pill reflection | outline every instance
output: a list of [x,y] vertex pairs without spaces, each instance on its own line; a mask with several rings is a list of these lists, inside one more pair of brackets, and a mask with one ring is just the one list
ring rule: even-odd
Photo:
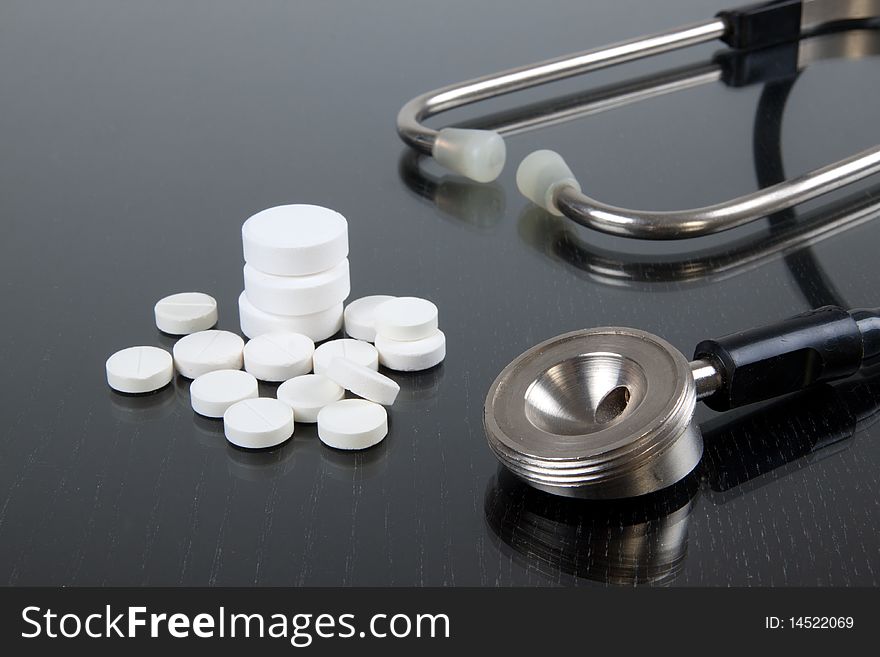
[[390,377],[399,384],[400,390],[393,406],[389,411],[389,416],[396,412],[410,412],[422,409],[430,402],[438,397],[444,377],[444,362],[441,363],[432,368],[419,372],[397,372],[382,368],[382,373]]
[[138,423],[164,419],[173,415],[176,406],[175,399],[175,389],[173,383],[154,392],[145,394],[127,394],[114,391],[108,387],[107,391],[110,400],[112,416],[117,420],[127,423]]
[[[343,482],[347,484],[354,484],[383,476],[386,472],[389,452],[394,442],[393,434],[392,417],[389,412],[389,433],[381,442],[365,450],[349,451],[331,448],[319,442],[321,475],[334,481]],[[319,441],[317,433],[317,425],[306,425],[314,440]]]
[[278,446],[264,450],[247,450],[236,447],[227,442],[224,437],[223,441],[226,451],[228,472],[238,479],[255,482],[274,480],[285,476],[293,469],[295,462],[294,456],[295,452],[294,440],[289,440]]

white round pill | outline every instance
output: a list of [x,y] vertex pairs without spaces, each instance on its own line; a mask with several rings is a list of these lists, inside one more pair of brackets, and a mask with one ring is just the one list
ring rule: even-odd
[[425,370],[435,366],[444,360],[446,353],[446,341],[444,333],[438,329],[428,337],[413,341],[403,341],[393,340],[383,336],[378,336],[375,345],[379,353],[380,364],[392,370],[408,372]]
[[387,411],[380,405],[366,400],[354,399],[346,399],[331,404],[323,408],[318,415],[318,435],[323,443],[336,449],[351,450],[365,449],[379,443],[388,433]]
[[344,388],[363,398],[387,406],[393,405],[401,387],[394,381],[385,375],[344,358],[335,358],[331,363],[327,372],[327,377]]
[[165,386],[172,380],[174,372],[172,356],[165,350],[150,346],[135,346],[118,351],[109,357],[105,366],[107,380],[110,387],[119,392],[134,394],[152,392]]
[[244,275],[245,291],[250,302],[256,307],[267,312],[285,315],[307,315],[325,310],[342,302],[348,297],[350,290],[349,261],[345,259],[327,271],[303,276],[280,276],[261,272],[249,264],[244,265]]
[[308,423],[315,423],[321,409],[330,404],[343,399],[345,390],[325,376],[318,374],[308,374],[292,378],[280,385],[277,391],[277,398],[292,407],[297,422]]
[[190,292],[171,295],[163,298],[156,303],[154,310],[156,326],[162,332],[173,335],[185,335],[212,328],[217,322],[218,317],[216,300],[209,295],[197,292]]
[[344,312],[344,324],[346,334],[353,338],[370,342],[374,342],[376,334],[374,322],[375,309],[384,302],[392,300],[397,297],[385,295],[374,295],[357,299],[346,306]]
[[239,298],[240,322],[242,333],[252,339],[266,333],[289,332],[294,332],[303,334],[315,341],[325,340],[339,331],[343,323],[343,304],[340,303],[326,310],[307,315],[295,316],[280,315],[259,310],[249,300],[244,291]]
[[312,370],[312,357],[315,350],[314,342],[308,337],[299,333],[284,332],[263,334],[247,342],[244,348],[244,366],[246,371],[261,381],[280,382],[301,375],[306,374]]
[[241,337],[228,331],[216,330],[209,330],[190,334],[180,339],[173,347],[174,363],[179,373],[188,378],[194,379],[201,375],[211,371],[225,369],[242,369],[244,342]]
[[230,406],[223,415],[225,436],[230,443],[239,447],[251,449],[262,449],[276,446],[288,440],[294,433],[294,412],[290,406],[279,400],[270,398],[257,398],[240,401]]
[[400,297],[381,304],[374,310],[374,318],[376,334],[399,341],[417,340],[429,337],[438,326],[438,310],[435,304],[427,300],[414,297]]
[[226,369],[208,372],[196,378],[192,383],[190,387],[191,406],[196,413],[210,418],[221,418],[231,405],[245,399],[258,398],[258,382],[254,376],[241,370]]
[[340,213],[319,206],[294,204],[275,207],[264,210],[249,218],[242,226],[243,249],[245,261],[260,271],[283,276],[298,276],[318,273],[334,267],[348,256],[348,231],[346,219]]
[[332,361],[336,358],[345,358],[368,368],[378,371],[379,363],[379,357],[378,352],[374,346],[366,342],[348,338],[329,341],[317,347],[313,358],[315,374],[326,374]]

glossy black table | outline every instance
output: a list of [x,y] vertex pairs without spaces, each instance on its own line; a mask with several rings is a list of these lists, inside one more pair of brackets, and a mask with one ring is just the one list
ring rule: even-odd
[[[876,272],[880,221],[873,220],[878,181],[871,180],[782,217],[714,237],[675,243],[641,243],[598,235],[533,209],[515,190],[515,165],[536,147],[560,149],[586,186],[602,199],[634,207],[673,209],[720,200],[767,183],[761,162],[783,162],[787,176],[806,171],[880,142],[878,59],[830,60],[812,65],[784,92],[709,84],[508,140],[508,167],[495,185],[472,186],[407,153],[393,131],[396,110],[417,93],[457,80],[706,18],[724,6],[721,2],[381,2],[49,2],[13,0],[0,9],[0,136],[2,364],[0,396],[0,583],[15,585],[628,585],[875,586],[880,576],[880,428],[870,422],[880,402],[880,373],[760,409],[719,416],[700,409],[708,451],[698,471],[674,489],[649,500],[608,505],[560,503],[527,490],[499,469],[483,435],[481,415],[486,390],[505,363],[540,340],[577,328],[611,324],[639,327],[664,336],[687,354],[700,339],[775,320],[823,303],[880,306]],[[321,446],[313,427],[299,426],[293,440],[272,452],[246,453],[226,445],[220,424],[193,416],[185,379],[147,398],[119,396],[107,388],[102,367],[109,353],[132,344],[173,345],[152,323],[152,304],[177,291],[202,290],[218,298],[223,329],[238,330],[236,300],[242,288],[240,224],[259,209],[292,201],[329,205],[349,218],[353,297],[381,293],[422,295],[437,301],[449,345],[447,362],[428,373],[394,376],[403,386],[388,438],[374,450],[348,455]],[[505,109],[710,60],[717,48],[708,45],[438,117],[436,125],[481,120]],[[797,237],[831,218],[844,228],[817,243]],[[758,127],[782,120],[777,142],[755,134]]]

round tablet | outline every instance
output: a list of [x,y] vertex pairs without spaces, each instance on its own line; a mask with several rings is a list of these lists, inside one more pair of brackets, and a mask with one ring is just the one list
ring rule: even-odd
[[335,266],[348,255],[348,238],[347,221],[342,215],[332,210],[318,206],[297,204],[274,207],[264,210],[249,218],[242,226],[244,260],[262,272],[285,276],[300,276],[325,271]]
[[376,334],[399,341],[418,340],[430,336],[438,326],[438,310],[435,304],[427,300],[413,297],[400,297],[381,304],[374,310],[374,317]]
[[150,346],[135,346],[118,351],[109,357],[105,365],[107,381],[111,388],[119,392],[128,393],[145,393],[157,390],[168,384],[173,379],[174,370],[172,357],[168,352],[162,349]]
[[336,449],[351,450],[365,449],[379,443],[388,433],[387,413],[385,408],[378,404],[366,400],[348,399],[335,402],[323,408],[318,415],[318,435],[323,443]]
[[317,374],[308,374],[290,379],[279,386],[277,393],[277,398],[292,407],[297,422],[308,423],[316,423],[319,411],[327,405],[340,400],[344,398],[344,389],[325,376]]
[[216,299],[206,294],[197,292],[186,292],[165,297],[157,302],[154,308],[155,319],[157,328],[162,332],[173,335],[185,335],[212,328],[217,322],[218,318]]
[[259,310],[249,300],[246,293],[242,293],[239,298],[240,321],[242,333],[252,339],[266,333],[291,332],[301,333],[315,341],[325,340],[339,331],[343,322],[343,305],[340,303],[326,310],[307,315],[297,316],[280,315]]
[[334,358],[327,371],[327,377],[339,385],[359,396],[388,407],[393,404],[400,390],[400,386],[394,381],[385,375],[344,358]]
[[288,440],[294,433],[294,413],[291,407],[277,399],[267,398],[257,398],[240,401],[230,406],[223,415],[225,436],[230,443],[239,447],[251,449],[262,449],[276,446]]
[[345,307],[344,314],[344,324],[346,334],[353,338],[370,342],[374,342],[376,333],[374,322],[375,309],[384,302],[392,300],[397,297],[385,295],[374,295],[357,299]]
[[425,370],[435,366],[444,360],[446,353],[446,341],[444,333],[438,329],[426,338],[413,341],[403,341],[393,340],[383,336],[378,336],[375,345],[379,353],[380,364],[392,370],[408,372]]
[[255,377],[241,370],[226,369],[209,372],[198,377],[193,381],[190,387],[190,395],[192,408],[197,413],[204,416],[214,418],[221,418],[231,405],[242,400],[258,397],[258,383]]
[[230,332],[218,330],[209,330],[193,333],[182,338],[173,346],[174,363],[179,373],[188,378],[194,379],[201,375],[211,371],[225,369],[241,369],[243,362],[243,354],[244,342],[241,337]]
[[306,276],[280,276],[261,272],[249,264],[244,265],[244,275],[245,291],[250,302],[256,307],[267,312],[285,315],[304,315],[319,312],[341,303],[348,297],[350,290],[349,261],[345,259],[329,270]]
[[379,362],[378,352],[374,346],[364,341],[346,338],[329,341],[317,347],[313,358],[314,364],[314,373],[319,374],[326,374],[331,362],[336,358],[344,358],[374,370],[378,370]]
[[314,342],[308,337],[299,333],[286,332],[263,334],[247,342],[244,348],[244,364],[245,370],[261,381],[278,382],[308,373],[312,370],[312,356],[315,350]]

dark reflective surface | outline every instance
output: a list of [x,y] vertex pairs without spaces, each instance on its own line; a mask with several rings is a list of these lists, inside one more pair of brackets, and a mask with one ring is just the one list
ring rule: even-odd
[[[661,335],[688,354],[698,340],[798,312],[810,305],[817,271],[850,306],[878,306],[876,258],[880,221],[862,221],[811,246],[809,262],[774,258],[690,285],[674,278],[659,285],[608,285],[535,246],[523,233],[527,205],[514,188],[515,166],[533,148],[558,148],[587,187],[609,202],[661,210],[707,203],[756,189],[753,138],[755,114],[773,119],[759,87],[732,89],[713,83],[509,139],[509,165],[495,186],[474,190],[447,176],[430,161],[409,162],[392,126],[395,113],[409,97],[448,82],[701,19],[724,6],[722,2],[556,2],[512,7],[508,2],[254,2],[125,3],[12,0],[0,9],[0,77],[5,91],[0,121],[0,207],[3,213],[0,301],[5,321],[0,349],[0,582],[14,584],[309,584],[486,585],[584,583],[559,559],[539,568],[499,541],[485,515],[485,502],[498,468],[483,436],[481,414],[486,389],[503,366],[529,346],[565,331],[606,324],[630,325]],[[222,328],[237,330],[236,299],[241,289],[240,223],[256,210],[290,201],[332,206],[349,217],[353,297],[378,293],[424,295],[437,302],[450,353],[441,369],[399,380],[403,388],[385,444],[364,454],[345,455],[323,448],[309,426],[277,450],[250,455],[227,446],[218,424],[193,417],[183,379],[153,396],[129,399],[107,391],[102,365],[110,352],[134,344],[172,345],[152,324],[152,304],[167,293],[199,289],[218,297]],[[726,496],[705,485],[686,506],[686,557],[673,550],[672,585],[877,585],[880,571],[877,495],[880,449],[875,425],[865,427],[844,449],[741,494]],[[879,142],[880,66],[867,60],[817,62],[802,73],[788,96],[780,133],[785,175],[795,175]],[[654,262],[708,253],[720,263],[751,240],[765,245],[764,221],[758,226],[682,244],[638,244],[566,226],[572,242],[621,262]],[[715,47],[703,47],[439,117],[437,123],[463,121],[525,103],[711,60]],[[827,434],[800,409],[786,425],[796,441],[813,444]],[[834,199],[875,196],[876,180],[797,210],[802,219]],[[590,526],[611,539],[639,521],[599,515]]]
[[710,421],[701,426],[706,449],[699,467],[682,481],[662,491],[638,498],[609,502],[596,502],[555,497],[531,488],[502,467],[486,488],[485,509],[487,521],[501,549],[524,567],[535,570],[564,584],[571,575],[575,583],[583,580],[614,585],[665,585],[673,583],[685,567],[690,516],[701,488],[713,503],[722,505],[765,486],[773,488],[785,477],[849,448],[852,440],[880,419],[880,377],[859,378],[832,386],[823,385],[787,398]]

